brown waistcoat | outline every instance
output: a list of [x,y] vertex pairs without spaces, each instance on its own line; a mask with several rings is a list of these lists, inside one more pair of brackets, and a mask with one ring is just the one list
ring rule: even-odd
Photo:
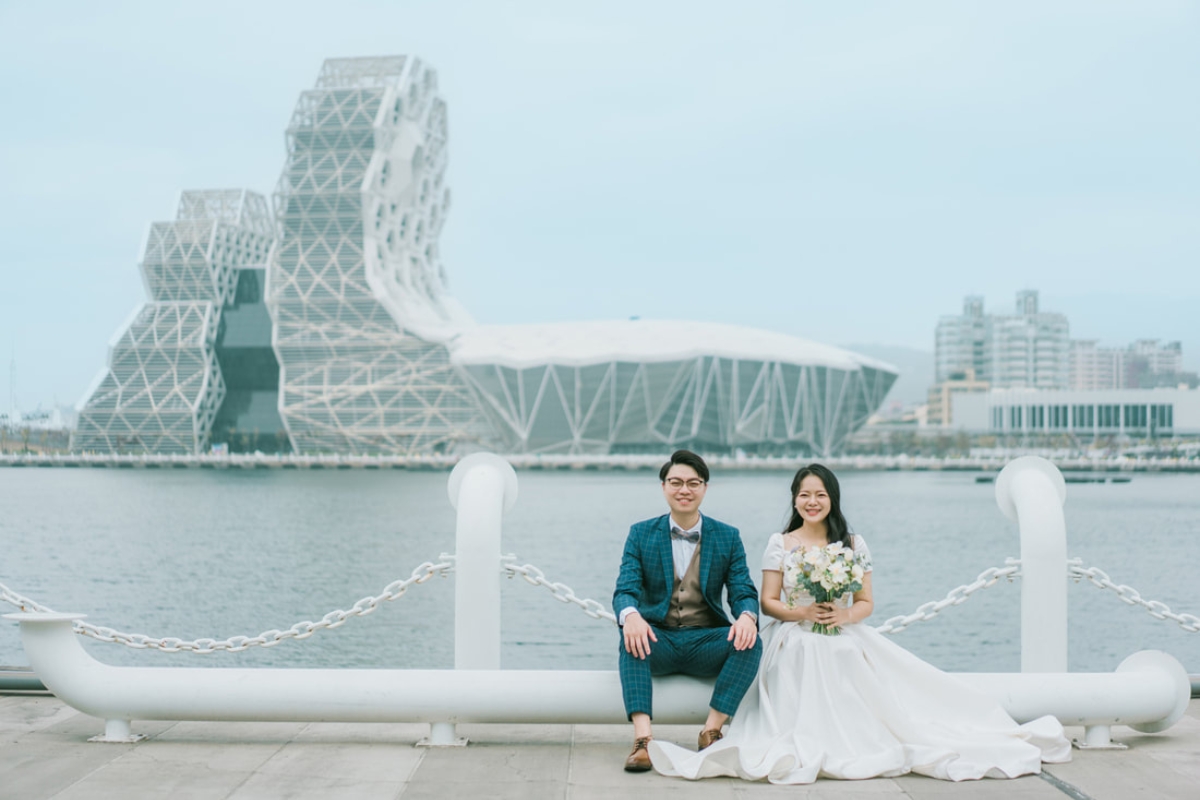
[[672,595],[663,627],[670,628],[701,627],[729,627],[729,621],[721,615],[716,614],[704,598],[700,583],[699,570],[701,550],[703,543],[702,539],[697,547],[685,573],[682,577],[676,575],[674,579]]

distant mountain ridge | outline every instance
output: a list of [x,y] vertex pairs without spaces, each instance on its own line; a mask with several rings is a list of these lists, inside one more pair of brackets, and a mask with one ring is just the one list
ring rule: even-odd
[[934,352],[893,345],[864,343],[839,345],[847,350],[890,363],[898,369],[900,374],[884,402],[884,409],[897,402],[906,407],[926,403],[928,390],[934,381]]

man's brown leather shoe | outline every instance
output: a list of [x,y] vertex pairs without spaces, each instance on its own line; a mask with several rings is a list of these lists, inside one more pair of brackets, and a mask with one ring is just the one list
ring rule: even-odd
[[698,741],[698,750],[702,750],[724,737],[720,729],[706,729],[699,734]]
[[624,769],[628,772],[645,772],[652,769],[652,764],[648,753],[647,746],[652,737],[642,737],[635,740],[634,746],[632,751],[625,761]]

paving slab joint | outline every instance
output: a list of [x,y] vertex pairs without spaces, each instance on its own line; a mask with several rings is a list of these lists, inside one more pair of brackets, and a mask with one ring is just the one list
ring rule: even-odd
[[1044,769],[1038,774],[1041,779],[1053,786],[1073,800],[1095,800],[1090,796],[1072,784],[1059,778],[1048,772]]

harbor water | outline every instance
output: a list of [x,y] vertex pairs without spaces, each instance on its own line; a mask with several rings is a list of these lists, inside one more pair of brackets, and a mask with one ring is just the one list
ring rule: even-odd
[[[56,610],[86,613],[90,622],[128,632],[187,639],[253,635],[346,608],[454,547],[455,514],[447,498],[447,472],[390,470],[368,471],[8,469],[0,473],[0,582]],[[907,612],[1019,554],[1017,528],[999,513],[991,484],[979,484],[972,473],[846,471],[841,475],[844,511],[853,529],[867,539],[875,563],[873,625]],[[1130,483],[1069,484],[1065,509],[1069,554],[1181,612],[1200,614],[1191,570],[1200,559],[1200,475],[1137,474]],[[666,511],[656,475],[649,471],[519,472],[519,500],[504,522],[503,551],[608,606],[629,523]],[[107,663],[170,666],[447,668],[453,665],[453,585],[453,576],[414,586],[405,596],[337,629],[241,653],[170,654],[84,640],[90,652]],[[503,582],[503,667],[508,668],[616,669],[617,628],[519,579]],[[966,602],[894,636],[896,641],[943,669],[954,671],[1019,671],[1019,580],[977,592]],[[1200,673],[1200,636],[1121,602],[1115,594],[1084,583],[1070,586],[1069,664],[1072,671],[1110,671],[1137,649],[1169,651],[1192,673]],[[767,536],[780,529],[788,509],[790,472],[729,472],[714,474],[703,511],[740,528],[756,581]],[[26,665],[15,622],[0,623],[0,665]]]

